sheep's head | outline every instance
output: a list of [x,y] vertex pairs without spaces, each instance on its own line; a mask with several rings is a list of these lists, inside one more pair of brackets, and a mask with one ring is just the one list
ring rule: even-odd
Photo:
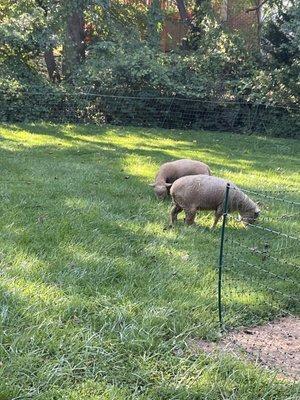
[[254,209],[246,211],[242,213],[241,214],[241,220],[244,224],[246,226],[250,224],[252,224],[259,218],[260,212],[260,210],[257,205]]
[[168,188],[171,187],[171,184],[167,183],[163,185],[150,184],[150,186],[154,187],[154,191],[156,196],[159,200],[162,200],[167,196],[168,192]]

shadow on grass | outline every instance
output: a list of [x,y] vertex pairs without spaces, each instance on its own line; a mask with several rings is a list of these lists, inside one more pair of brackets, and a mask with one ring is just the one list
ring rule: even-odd
[[[181,151],[194,153],[190,155],[199,158],[197,153],[200,149],[203,161],[209,163],[213,171],[221,171],[226,168],[233,172],[246,171],[245,165],[249,165],[256,171],[266,172],[267,168],[273,171],[283,166],[286,173],[296,173],[300,148],[299,140],[257,137],[234,134],[221,134],[217,132],[202,132],[155,129],[126,128],[113,126],[79,125],[53,125],[38,123],[36,124],[8,125],[10,130],[20,131],[25,130],[33,134],[44,135],[61,139],[69,142],[75,145],[81,143],[90,147],[86,153],[92,154],[94,150],[100,150],[104,146],[108,146],[122,154],[127,153],[151,157],[158,163],[180,158],[171,152]],[[123,138],[135,136],[145,140],[170,140],[174,143],[170,145],[167,143],[154,145],[137,141],[136,147],[119,144],[117,146],[109,142],[107,135],[114,134]],[[224,159],[223,163],[215,162],[216,158]],[[96,141],[88,139],[88,137],[97,137]],[[71,148],[69,154],[73,154]],[[267,156],[272,153],[272,157]]]

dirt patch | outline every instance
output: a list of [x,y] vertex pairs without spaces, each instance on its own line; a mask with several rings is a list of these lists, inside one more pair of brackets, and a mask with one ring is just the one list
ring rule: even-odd
[[286,317],[262,326],[258,326],[229,333],[221,341],[217,343],[200,340],[192,340],[190,344],[192,351],[200,349],[210,354],[218,351],[229,352],[237,356],[248,359],[264,366],[269,369],[278,371],[278,377],[295,381],[300,379],[300,318]]

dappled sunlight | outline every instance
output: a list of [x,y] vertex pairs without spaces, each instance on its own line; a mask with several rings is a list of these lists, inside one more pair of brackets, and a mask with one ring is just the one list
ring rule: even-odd
[[[38,273],[44,270],[47,264],[44,260],[41,259],[30,251],[29,249],[25,248],[22,249],[20,246],[16,246],[12,247],[9,241],[3,243],[0,255],[0,264],[7,277],[21,276],[25,278],[36,272]],[[6,262],[1,262],[4,258],[8,258]]]
[[92,206],[91,202],[87,199],[77,198],[67,198],[65,201],[65,205],[71,209],[74,210],[84,210]]
[[12,278],[7,278],[2,281],[2,286],[9,292],[15,295],[19,298],[25,300],[28,305],[32,304],[37,305],[41,303],[48,305],[61,304],[63,301],[65,305],[68,300],[64,295],[64,292],[56,286],[50,284],[46,284],[41,281],[34,282],[20,277],[10,277]]
[[68,267],[70,272],[76,271],[82,269],[83,273],[87,272],[81,265],[77,265],[76,262],[84,263],[84,266],[88,266],[92,263],[98,263],[103,262],[106,256],[107,261],[110,261],[108,257],[103,254],[103,250],[109,251],[109,244],[105,250],[102,245],[101,250],[102,250],[101,254],[95,251],[91,251],[91,249],[87,249],[85,244],[79,243],[75,243],[71,241],[68,243],[62,243],[60,247],[61,251],[72,257],[72,261],[69,262]]
[[168,217],[166,214],[165,219],[165,221],[162,221],[166,224],[165,228],[161,223],[155,222],[149,222],[144,226],[143,230],[146,234],[151,235],[155,234],[154,235],[158,238],[165,238],[174,240],[177,236],[177,232],[175,230],[168,227]]
[[141,156],[134,154],[130,154],[132,155],[128,155],[123,158],[123,162],[122,164],[124,168],[124,171],[132,175],[153,180],[153,178],[155,175],[157,171],[157,167],[153,162],[150,157]]
[[0,140],[1,148],[2,152],[3,150],[5,151],[12,156],[15,156],[17,152],[23,151],[23,147],[18,144],[15,144],[9,139],[8,138],[6,142],[3,141],[2,135],[2,131],[4,130],[0,130]]
[[2,227],[2,231],[1,233],[2,238],[16,237],[21,235],[24,234],[26,228],[15,225],[15,222],[12,222]]
[[225,293],[224,300],[225,307],[230,307],[231,304],[238,309],[240,309],[240,306],[247,306],[252,308],[259,307],[267,303],[268,303],[268,296],[264,293],[257,290],[253,291],[250,285],[247,286],[244,281],[243,288],[239,291],[235,292],[233,288],[230,294],[230,300],[227,298]]
[[142,139],[137,133],[136,135],[130,134],[126,134],[122,135],[122,131],[117,134],[108,132],[102,139],[104,141],[108,143],[113,143],[119,147],[122,147],[128,149],[139,149],[137,150],[152,149],[162,150],[166,151],[165,149],[180,149],[184,146],[190,147],[190,143],[187,141],[177,140],[171,139],[167,137],[154,137],[150,134]]
[[[55,135],[51,134],[51,129],[49,134],[44,134],[34,133],[29,130],[23,129],[19,129],[12,130],[8,127],[2,126],[0,130],[0,135],[9,140],[13,138],[14,141],[11,144],[10,148],[12,147],[16,151],[20,151],[24,148],[38,147],[47,146],[57,146],[58,148],[63,147],[72,147],[72,144],[67,140],[59,137],[55,137]],[[55,128],[53,130],[55,133]]]
[[[26,130],[13,125],[11,131],[8,125],[1,128],[1,135],[6,139],[13,139],[9,146],[5,140],[1,148],[12,151],[19,151],[24,147],[52,147],[58,149],[70,148],[78,149],[78,146],[87,146],[88,150],[115,152],[124,151],[135,152],[130,154],[124,154],[123,166],[125,171],[137,177],[153,179],[158,168],[159,164],[156,159],[159,153],[165,157],[164,161],[182,158],[192,158],[201,160],[209,164],[214,174],[233,180],[239,185],[254,189],[261,187],[272,188],[276,185],[292,188],[297,187],[297,170],[291,170],[292,164],[288,167],[277,171],[281,167],[283,158],[288,155],[290,162],[294,159],[290,152],[294,150],[292,146],[287,144],[287,140],[266,138],[243,137],[245,151],[234,142],[241,136],[228,134],[227,146],[220,133],[212,133],[202,132],[198,138],[194,132],[187,131],[179,132],[180,141],[175,135],[175,131],[162,131],[163,133],[157,134],[157,130],[153,129],[144,130],[136,128],[130,130],[119,127],[92,127],[93,134],[86,134],[89,127],[69,125],[62,126],[56,125],[35,124],[27,126]],[[271,159],[265,157],[265,146],[272,148],[275,160],[278,156],[278,166],[260,169],[256,169],[257,161],[261,164],[268,164]],[[255,150],[246,150],[248,142]],[[288,176],[288,180],[279,180],[281,176]],[[46,133],[38,134],[39,130],[45,129]],[[256,157],[251,161],[252,154]]]

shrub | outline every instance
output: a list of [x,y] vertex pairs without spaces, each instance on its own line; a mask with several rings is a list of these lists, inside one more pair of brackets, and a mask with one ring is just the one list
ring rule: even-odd
[[69,113],[71,109],[69,100],[66,99],[65,90],[60,87],[53,86],[29,64],[15,57],[7,57],[2,64],[0,72],[0,120],[11,122],[37,120],[60,120]]

